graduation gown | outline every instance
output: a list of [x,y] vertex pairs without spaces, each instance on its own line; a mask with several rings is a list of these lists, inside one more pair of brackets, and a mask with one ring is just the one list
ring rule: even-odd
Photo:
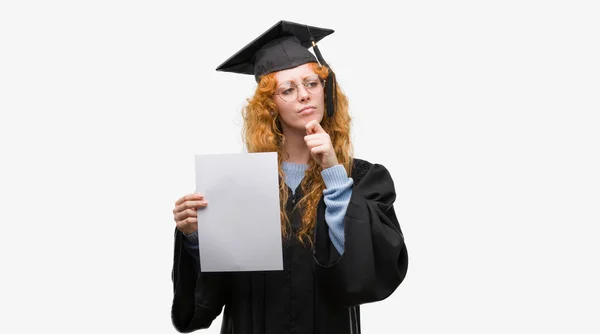
[[[174,327],[180,332],[186,333],[209,327],[213,321],[224,309],[221,334],[282,334],[286,333],[303,334],[355,334],[360,333],[360,312],[359,305],[383,300],[393,293],[402,282],[407,272],[408,258],[403,235],[393,207],[395,192],[392,178],[384,166],[354,158],[352,174],[354,183],[351,197],[344,217],[345,249],[343,255],[339,255],[329,238],[328,227],[325,221],[325,206],[323,196],[318,205],[313,249],[302,245],[293,237],[283,243],[284,270],[280,271],[201,273],[194,259],[183,247],[183,234],[176,229],[172,277],[174,292],[171,315]],[[294,196],[291,191],[287,204],[288,214],[303,194],[299,186]],[[290,215],[293,232],[299,227],[301,215],[300,209]]]

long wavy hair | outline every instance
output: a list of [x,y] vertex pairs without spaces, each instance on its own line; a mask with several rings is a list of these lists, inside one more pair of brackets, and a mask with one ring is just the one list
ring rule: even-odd
[[[286,211],[286,206],[289,190],[285,183],[285,177],[282,167],[282,163],[288,156],[284,150],[286,138],[283,133],[279,113],[273,98],[277,84],[274,72],[262,77],[252,98],[247,99],[248,105],[242,109],[242,115],[244,122],[242,128],[242,138],[246,145],[248,152],[278,152],[278,170],[280,178],[279,186],[280,196],[280,210],[282,226],[282,233],[286,241],[291,235],[291,223]],[[338,85],[336,85],[337,97],[335,111],[333,117],[329,117],[325,111],[321,126],[329,135],[339,163],[343,165],[349,176],[352,171],[353,148],[350,139],[350,128],[351,118],[348,111],[348,100]],[[296,204],[293,210],[302,209],[302,223],[295,235],[300,243],[313,245],[312,234],[315,228],[317,208],[325,186],[320,173],[322,168],[311,158],[305,176],[300,185],[304,196]],[[328,75],[328,68],[315,63],[310,63],[314,72],[325,80]]]

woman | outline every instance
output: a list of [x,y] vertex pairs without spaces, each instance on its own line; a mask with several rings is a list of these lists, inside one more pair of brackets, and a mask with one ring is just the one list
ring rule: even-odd
[[[352,157],[349,135],[350,125],[347,100],[336,83],[334,74],[319,53],[316,42],[334,31],[281,21],[225,62],[217,70],[255,75],[259,86],[243,112],[244,124],[243,131],[248,152],[278,152],[284,269],[280,271],[209,273],[201,272],[198,254],[197,221],[196,210],[207,206],[209,201],[200,194],[186,195],[177,201],[173,211],[176,224],[173,276],[174,296],[172,311],[173,324],[179,332],[188,332],[208,327],[225,307],[221,333],[251,334],[282,333],[360,333],[359,305],[384,299],[394,292],[406,275],[408,260],[404,239],[393,208],[395,194],[392,178],[383,166]],[[311,44],[319,61],[307,49]]]

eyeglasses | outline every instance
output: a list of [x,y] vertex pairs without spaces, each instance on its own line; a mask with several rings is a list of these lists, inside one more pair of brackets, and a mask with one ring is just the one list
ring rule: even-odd
[[[292,82],[285,82],[276,87],[275,95],[279,95],[282,100],[286,102],[290,102],[297,99],[299,90],[298,87],[300,84],[295,84]],[[317,76],[305,78],[305,81],[301,85],[303,85],[309,94],[317,94],[323,91],[324,87],[324,80]]]

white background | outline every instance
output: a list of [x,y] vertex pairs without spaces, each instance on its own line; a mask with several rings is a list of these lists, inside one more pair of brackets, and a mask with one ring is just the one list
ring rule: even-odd
[[[221,2],[209,5],[199,1],[3,1],[0,5],[0,231],[2,333],[43,333],[84,331],[88,333],[175,333],[170,321],[173,219],[171,210],[176,199],[194,190],[194,153],[242,152],[240,109],[256,87],[252,77],[214,71],[218,65],[280,19],[335,29],[335,33],[319,43],[324,56],[337,73],[340,85],[350,98],[355,156],[387,166],[394,178],[397,195],[396,209],[409,249],[410,265],[406,280],[388,300],[363,307],[363,333],[598,333],[600,310],[598,224],[600,220],[600,98],[600,13],[591,1],[421,1],[392,3],[372,1],[351,5],[346,2]],[[221,317],[204,333],[218,333]]]

